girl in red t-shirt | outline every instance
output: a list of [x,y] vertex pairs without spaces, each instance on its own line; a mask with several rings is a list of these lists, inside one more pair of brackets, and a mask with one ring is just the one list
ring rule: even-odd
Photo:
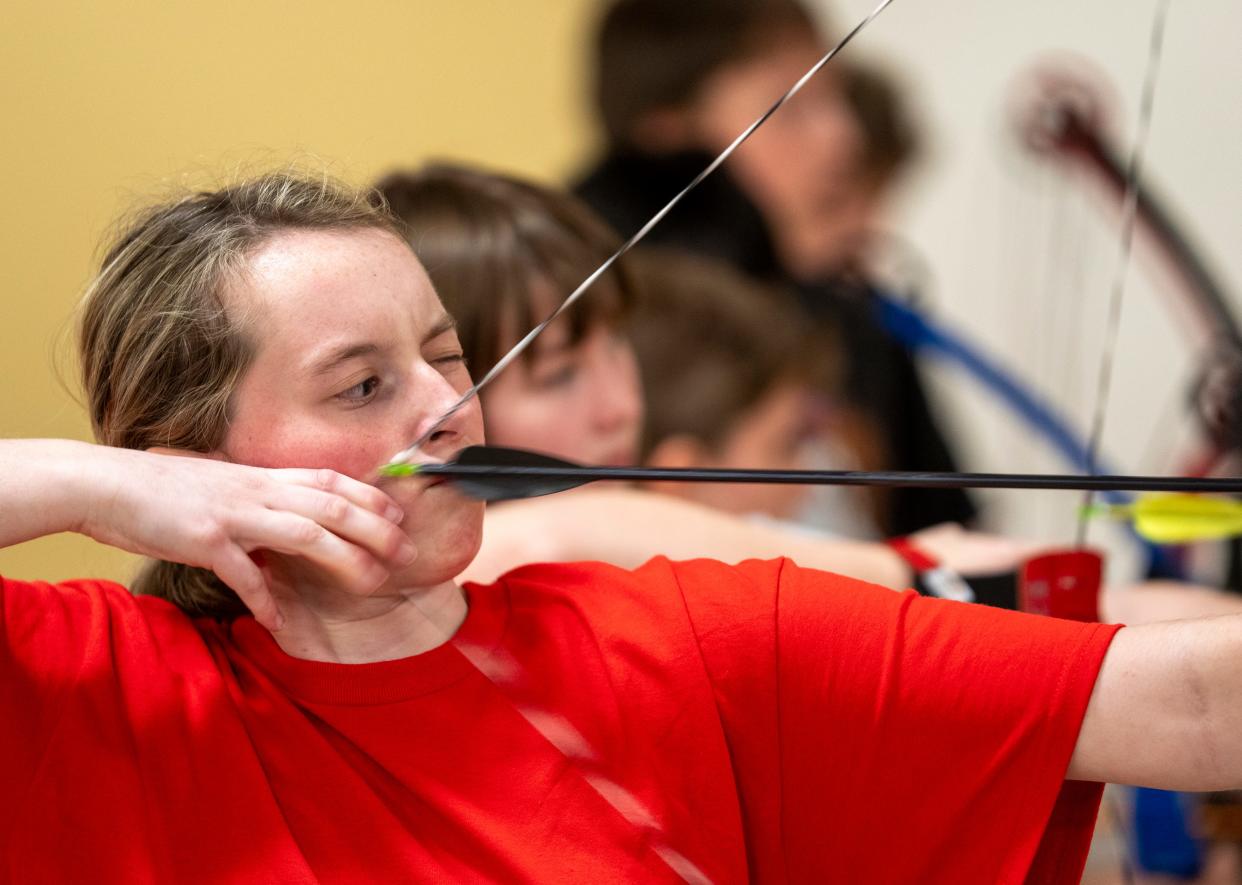
[[[130,593],[106,582],[2,582],[0,606],[0,876],[10,881],[638,881],[852,880],[891,881],[1063,881],[1081,869],[1099,788],[1062,782],[1118,780],[1184,790],[1242,785],[1238,684],[1242,631],[1234,618],[1121,630],[900,595],[787,563],[655,562],[633,573],[593,563],[525,568],[486,588],[454,582],[479,547],[483,508],[435,480],[375,480],[375,467],[422,434],[470,383],[453,323],[390,217],[363,196],[320,180],[273,175],[151,208],[112,246],[82,308],[81,359],[89,415],[101,444],[22,440],[0,443],[0,546],[68,529],[152,558]],[[480,408],[472,402],[431,437],[424,454],[442,458],[483,438]]]

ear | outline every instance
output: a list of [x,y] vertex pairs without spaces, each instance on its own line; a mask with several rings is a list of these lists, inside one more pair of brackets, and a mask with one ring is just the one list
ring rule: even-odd
[[708,466],[712,460],[708,449],[699,439],[687,434],[676,434],[660,441],[652,450],[646,460],[647,466],[671,468],[691,468]]

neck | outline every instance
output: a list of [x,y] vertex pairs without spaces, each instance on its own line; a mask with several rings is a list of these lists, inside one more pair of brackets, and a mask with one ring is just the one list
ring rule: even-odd
[[302,581],[296,582],[276,579],[273,587],[280,601],[286,624],[273,637],[289,656],[308,660],[356,664],[410,657],[433,649],[450,640],[464,621],[467,611],[465,595],[456,583],[448,581],[433,586],[384,591],[384,595],[361,597]]

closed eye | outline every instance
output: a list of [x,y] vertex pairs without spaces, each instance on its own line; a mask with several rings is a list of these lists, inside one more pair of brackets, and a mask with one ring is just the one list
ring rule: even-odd
[[535,375],[531,380],[536,388],[548,390],[567,386],[573,383],[578,376],[579,366],[573,362],[569,362],[550,371],[546,370]]
[[432,365],[442,369],[451,368],[457,366],[465,366],[467,361],[463,353],[458,352],[446,354],[442,356],[434,358],[430,361]]

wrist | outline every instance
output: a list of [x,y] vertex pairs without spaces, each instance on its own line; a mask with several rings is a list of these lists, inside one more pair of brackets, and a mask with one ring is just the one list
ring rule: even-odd
[[911,584],[920,594],[966,602],[975,602],[975,594],[967,582],[953,570],[946,567],[925,548],[917,544],[908,536],[886,539],[885,544],[906,563],[912,574]]
[[88,466],[94,446],[82,442],[52,439],[0,440],[0,489],[3,493],[0,503],[0,547],[51,534],[67,531],[81,531],[90,506],[87,479],[91,470]]
[[54,490],[54,499],[58,512],[59,530],[76,532],[98,540],[98,529],[108,521],[107,513],[115,503],[119,486],[120,464],[113,463],[118,451],[101,445],[76,441],[57,441],[61,444],[53,448],[54,458],[51,468],[51,480]]

